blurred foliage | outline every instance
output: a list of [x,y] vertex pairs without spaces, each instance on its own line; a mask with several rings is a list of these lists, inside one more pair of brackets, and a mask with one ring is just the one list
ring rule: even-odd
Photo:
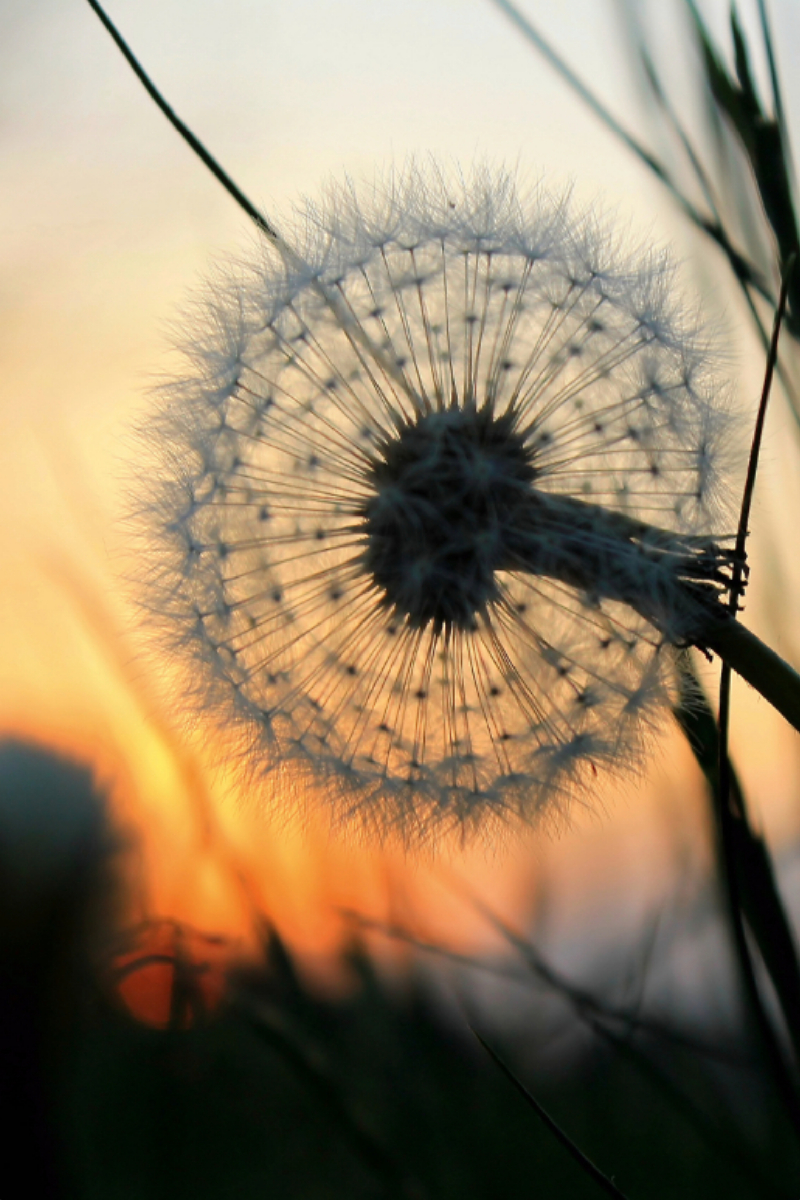
[[[749,1038],[732,1047],[729,1029],[714,1042],[650,1017],[638,1003],[624,1010],[585,987],[572,985],[528,941],[502,929],[522,971],[525,1016],[510,1033],[504,990],[498,986],[496,1013],[484,1003],[472,1029],[452,1001],[444,1001],[437,974],[417,964],[401,982],[387,983],[356,940],[345,958],[350,987],[336,999],[309,987],[280,937],[266,929],[262,960],[232,969],[220,940],[165,920],[119,931],[117,842],[108,833],[104,799],[89,771],[33,747],[8,742],[0,747],[0,939],[0,1010],[6,1133],[4,1180],[24,1180],[16,1195],[94,1200],[268,1196],[277,1198],[394,1197],[417,1200],[519,1195],[590,1198],[599,1190],[500,1068],[494,1054],[563,1131],[629,1197],[779,1197],[793,1194],[784,1181],[800,1178],[800,1158],[779,1103],[755,1067]],[[559,1050],[541,1000],[556,996],[574,1033]],[[162,1003],[149,1011],[157,1026],[134,1017],[149,989]]]
[[[358,946],[347,957],[353,986],[346,999],[324,999],[305,987],[285,946],[271,933],[262,965],[238,972],[218,1010],[160,1031],[138,1023],[107,997],[97,997],[77,1031],[61,1093],[61,1121],[78,1196],[103,1198],[316,1197],[495,1197],[528,1194],[589,1199],[598,1190],[532,1112],[462,1022],[439,1002],[422,974],[414,974],[400,986],[387,987]],[[629,1197],[739,1197],[791,1195],[781,1182],[797,1176],[800,1165],[780,1109],[746,1061],[737,1067],[631,1028],[628,1055],[606,1040],[596,1038],[577,1059],[544,1069],[535,1063],[536,1021],[532,1002],[530,1028],[522,1039],[481,1030],[559,1124]],[[693,1104],[682,1109],[636,1061],[638,1055]],[[714,1145],[693,1117],[694,1109],[710,1114]]]
[[[16,842],[19,821],[0,826],[0,1014],[7,1143],[4,1179],[25,1179],[17,1195],[134,1200],[271,1197],[277,1200],[390,1197],[448,1200],[529,1195],[580,1200],[598,1195],[597,1183],[585,1175],[418,967],[400,984],[387,985],[358,944],[348,954],[351,990],[339,999],[321,996],[303,982],[290,953],[273,932],[265,935],[263,962],[231,974],[214,1004],[199,984],[205,964],[180,953],[124,956],[126,979],[157,961],[169,968],[171,984],[166,1028],[148,1027],[125,1008],[104,929],[116,907],[100,804],[89,774],[31,749],[12,745],[0,759],[0,795],[5,812],[29,812],[44,796],[76,820],[54,848],[42,885],[30,890],[38,839]],[[571,997],[566,983],[539,967],[531,972],[530,1015],[523,1033],[510,1034],[504,1012],[476,1028],[524,1087],[579,1147],[630,1198],[791,1197],[800,1193],[800,1153],[778,1095],[758,1067],[749,1030],[741,1031],[737,1057],[707,1053],[690,1037],[670,1036],[645,1020],[608,1020],[585,990]],[[734,136],[752,179],[712,170],[677,117],[644,40],[638,44],[651,95],[676,136],[704,206],[698,208],[676,175],[622,127],[508,0],[494,0],[565,79],[666,185],[690,220],[722,249],[762,334],[776,268],[798,244],[791,162],[769,28],[760,5],[772,94],[765,106],[753,81],[752,51],[731,8],[732,67],[727,66],[691,0],[685,6],[705,76],[709,125],[717,131],[722,163],[724,136]],[[786,944],[792,940],[764,842],[740,822],[733,851],[743,885],[741,907],[785,993],[797,994],[796,958],[786,976]],[[571,1000],[573,1022],[582,1029],[581,1051],[543,1057],[540,1049],[548,1027],[537,1019],[537,988],[544,984]],[[681,713],[713,792],[718,783],[714,714],[694,701]],[[745,206],[751,183],[775,248],[772,262],[747,237],[747,219],[733,223],[724,204]],[[791,297],[795,335],[800,298]],[[34,828],[51,826],[45,814]]]

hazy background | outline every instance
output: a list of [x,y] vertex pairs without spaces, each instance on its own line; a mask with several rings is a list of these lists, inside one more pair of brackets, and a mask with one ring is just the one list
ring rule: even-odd
[[[595,810],[576,811],[570,828],[527,837],[490,855],[482,847],[438,865],[330,839],[325,828],[271,827],[185,739],[163,666],[144,653],[128,597],[136,567],[125,554],[125,480],[135,473],[130,428],[145,407],[147,387],[169,364],[167,326],[213,262],[245,253],[256,243],[246,219],[155,110],[84,0],[0,0],[0,724],[91,758],[113,790],[120,821],[140,839],[131,870],[134,905],[142,914],[175,916],[234,935],[249,936],[253,906],[264,907],[293,942],[313,954],[334,948],[342,933],[339,907],[351,907],[469,947],[489,945],[493,936],[452,882],[459,877],[504,912],[526,922],[536,909],[557,943],[595,954],[668,898],[693,889],[707,857],[704,807],[691,757],[675,735],[658,744],[646,779],[604,790]],[[378,167],[432,153],[468,166],[475,158],[512,166],[557,191],[571,184],[581,204],[597,203],[640,236],[675,242],[677,256],[688,260],[696,248],[655,183],[578,102],[488,0],[111,0],[110,13],[176,109],[248,194],[279,225],[295,196],[314,193],[329,176],[370,177]],[[623,122],[646,138],[649,125],[629,68],[619,6],[610,0],[528,0],[524,9]],[[777,846],[787,845],[798,824],[797,739],[757,700],[737,689],[732,741],[755,812]],[[746,399],[757,394],[762,361],[744,334],[732,288],[712,257],[686,263],[687,284],[704,287],[704,305],[731,374]],[[764,484],[756,520],[793,539],[785,420],[776,408],[765,450]],[[678,94],[692,116],[691,63],[685,61],[677,5],[651,3],[658,54],[674,68]],[[800,9],[786,0],[771,5],[779,47],[799,44]],[[784,561],[779,616],[797,610],[796,561]],[[800,116],[800,79],[785,69],[788,107]],[[713,29],[724,31],[727,2],[703,5]],[[780,620],[772,623],[774,638],[788,655],[795,649]],[[748,616],[766,621],[757,583]]]

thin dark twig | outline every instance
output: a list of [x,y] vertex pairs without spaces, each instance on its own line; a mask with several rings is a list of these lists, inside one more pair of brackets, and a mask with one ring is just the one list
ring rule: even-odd
[[108,32],[149,95],[179,134],[265,236],[273,243],[278,240],[278,234],[267,219],[255,206],[177,114],[150,78],[114,24],[96,0],[87,1]]
[[[773,985],[794,1045],[800,1047],[800,962],[792,926],[782,901],[768,849],[763,839],[749,826],[745,797],[730,759],[728,765],[728,801],[732,815],[733,847],[743,915]],[[708,783],[716,833],[719,838],[720,778],[720,740],[718,714],[712,710],[686,652],[679,657],[680,699],[673,712]]]
[[[753,960],[745,932],[740,883],[737,870],[735,843],[735,821],[747,821],[743,797],[737,793],[737,810],[733,808],[729,754],[729,727],[731,680],[731,670],[723,661],[721,669],[719,701],[719,767],[717,797],[720,850],[725,889],[737,957],[750,1007],[758,1028],[775,1082],[796,1132],[800,1135],[800,1099],[758,987]],[[774,323],[761,398],[752,442],[736,540],[736,557],[732,579],[729,606],[732,617],[736,615],[744,570],[746,540],[766,412],[777,355],[779,335],[787,300],[789,279],[794,263],[792,259],[784,275]]]
[[773,305],[774,300],[757,267],[733,246],[721,222],[713,217],[704,215],[679,188],[663,163],[623,126],[589,88],[583,82],[535,27],[510,0],[491,0],[535,47],[572,89],[611,132],[621,140],[667,189],[693,224],[714,240],[727,258],[731,269],[741,286],[749,285]]
[[471,1025],[473,1034],[498,1067],[520,1093],[552,1134],[569,1153],[578,1165],[606,1194],[621,1200],[626,1200],[625,1195],[616,1186],[580,1149],[561,1128],[497,1053]]
[[631,1041],[641,1033],[677,1048],[739,1070],[748,1070],[751,1065],[733,1054],[628,1011],[613,1008],[592,993],[571,983],[549,966],[534,947],[505,926],[499,918],[479,907],[523,958],[527,969],[525,975],[480,958],[457,952],[417,937],[401,927],[373,920],[351,910],[344,910],[344,914],[364,928],[401,940],[408,945],[457,965],[491,973],[519,984],[529,978],[528,972],[568,1003],[576,1016],[595,1036],[618,1051],[711,1150],[726,1157],[760,1188],[760,1195],[778,1200],[789,1200],[789,1193],[776,1189],[736,1133],[731,1136],[715,1122],[645,1053]]
[[[258,210],[184,122],[179,118],[152,81],[97,0],[88,0],[89,5],[101,21],[151,98],[179,134],[252,221],[286,263],[294,268],[308,269],[301,258],[283,239],[263,214]],[[358,353],[365,351],[404,393],[410,394],[408,382],[399,366],[385,351],[371,339],[361,324],[353,318],[334,286],[329,286],[312,273],[309,285],[327,305],[341,329]]]
[[[765,326],[758,311],[749,287],[746,283],[742,282],[740,285],[763,349],[769,354],[770,339]],[[793,385],[779,360],[775,365],[775,372],[778,376],[788,402],[788,408],[796,424],[800,427],[800,406]]]
[[365,929],[380,933],[385,937],[397,939],[414,948],[441,958],[453,964],[483,971],[516,983],[526,982],[532,975],[567,1001],[581,1019],[602,1022],[604,1027],[621,1025],[629,1034],[642,1034],[687,1052],[734,1069],[746,1070],[751,1065],[734,1051],[708,1043],[652,1018],[643,1017],[634,1012],[613,1006],[586,989],[573,983],[550,966],[537,949],[507,926],[492,912],[475,900],[476,907],[497,929],[520,955],[525,965],[524,972],[449,949],[441,945],[415,936],[401,927],[368,918],[350,909],[342,910],[344,915]]
[[729,606],[732,614],[736,613],[738,606],[737,596],[742,580],[750,516],[767,408],[778,355],[778,343],[787,301],[789,287],[796,260],[793,255],[785,266],[773,327],[761,397],[757,414],[744,489],[736,540],[736,555]]
[[[716,198],[711,180],[689,136],[668,97],[647,47],[638,31],[634,47],[640,58],[652,93],[683,148],[716,226],[723,228],[723,217]],[[766,354],[769,349],[770,339],[753,298],[752,290],[764,297],[764,288],[754,287],[746,277],[737,274],[737,279],[757,333]],[[787,399],[789,410],[795,423],[800,427],[800,405],[791,382],[782,364],[777,362],[776,370]],[[773,95],[776,113],[782,114],[782,105],[766,14],[762,11],[762,22],[772,76]],[[778,115],[779,123],[784,129],[783,117]]]
[[776,1200],[793,1200],[794,1194],[776,1187],[762,1172],[761,1162],[754,1159],[742,1140],[736,1140],[735,1130],[727,1132],[688,1094],[684,1092],[656,1062],[632,1044],[630,1040],[604,1025],[601,1019],[590,1014],[583,1014],[583,1018],[597,1038],[606,1042],[634,1068],[666,1101],[693,1132],[714,1153],[727,1160],[729,1165],[744,1173],[759,1189],[759,1195],[765,1200],[768,1196]]
[[623,141],[658,177],[671,186],[666,169],[658,159],[622,125],[575,73],[557,52],[510,0],[492,0],[496,5],[538,49],[570,86],[613,133]]
[[690,138],[688,133],[671,103],[658,75],[655,65],[644,42],[639,38],[635,46],[640,58],[651,90],[669,125],[678,139],[691,166],[710,212],[718,225],[722,226],[722,216],[711,181]]
[[[726,1152],[750,1178],[757,1182],[764,1195],[782,1195],[774,1191],[772,1183],[764,1179],[759,1165],[752,1161],[750,1155],[739,1146],[733,1154],[722,1129],[710,1121],[689,1096],[685,1095],[653,1061],[633,1044],[630,1038],[640,1032],[664,1037],[664,1027],[646,1022],[632,1013],[626,1013],[608,1007],[591,993],[568,982],[544,961],[539,951],[528,941],[519,935],[485,905],[476,900],[475,905],[519,953],[535,975],[572,1003],[577,1016],[600,1038],[611,1044],[660,1092],[700,1138],[717,1153],[727,1146]],[[697,1044],[694,1039],[673,1036],[671,1031],[666,1031],[675,1045],[695,1052],[708,1053],[708,1048]],[[614,1027],[620,1022],[628,1032],[628,1038]]]

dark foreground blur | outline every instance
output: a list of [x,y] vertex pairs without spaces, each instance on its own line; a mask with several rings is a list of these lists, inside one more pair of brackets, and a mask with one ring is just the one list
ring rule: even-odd
[[[351,988],[344,999],[324,999],[304,985],[285,945],[265,932],[263,963],[225,975],[215,940],[163,922],[118,935],[113,877],[114,846],[106,834],[102,803],[87,772],[18,743],[0,747],[0,863],[2,870],[0,1034],[5,1143],[2,1196],[140,1200],[222,1198],[407,1198],[594,1197],[602,1194],[474,1037],[463,1011],[443,1002],[428,973],[413,970],[402,984],[386,985],[359,947],[347,955]],[[534,1004],[529,1028],[475,1017],[476,1026],[551,1116],[627,1197],[786,1197],[799,1194],[800,1163],[782,1113],[752,1067],[752,1054],[744,1044],[715,1053],[668,1030],[607,1018],[588,996],[571,1001],[572,1018],[584,1033],[580,1054],[542,1056]]]

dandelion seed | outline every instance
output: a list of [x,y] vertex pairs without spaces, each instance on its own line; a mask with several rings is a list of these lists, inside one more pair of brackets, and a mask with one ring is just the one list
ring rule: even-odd
[[210,707],[236,717],[249,753],[266,771],[292,761],[323,782],[338,812],[411,836],[446,822],[469,827],[489,815],[530,817],[561,802],[600,768],[632,765],[644,730],[667,709],[672,687],[671,645],[692,638],[695,607],[725,588],[727,559],[712,536],[720,527],[720,461],[728,417],[710,387],[698,338],[670,297],[670,270],[660,255],[633,263],[590,222],[541,194],[521,200],[510,177],[478,173],[466,182],[415,169],[364,199],[350,186],[303,212],[297,261],[265,263],[211,298],[204,327],[192,331],[186,376],[168,388],[148,435],[159,456],[157,495],[150,526],[159,564],[155,603],[192,654]]

